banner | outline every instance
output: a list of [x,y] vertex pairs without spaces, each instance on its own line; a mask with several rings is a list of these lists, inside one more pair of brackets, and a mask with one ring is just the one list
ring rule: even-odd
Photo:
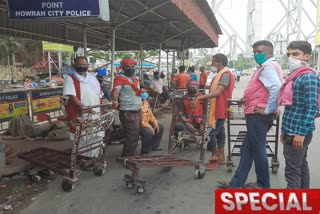
[[252,213],[259,214],[296,214],[301,213],[316,214],[320,213],[320,189],[219,189],[215,191],[215,213],[218,214],[231,214],[229,213],[242,214]]
[[31,93],[32,101],[31,99],[32,107],[32,112],[35,113],[40,113],[49,112],[60,109],[60,100],[63,94],[63,89],[61,88],[57,88],[59,89],[51,89],[39,91],[32,91]]
[[8,121],[12,119],[14,117],[20,114],[28,114],[27,96],[25,92],[21,91],[22,92],[12,92],[0,93],[0,122]]
[[320,45],[320,0],[318,0],[317,5],[317,10],[316,25],[316,32],[315,45],[318,46]]
[[8,4],[9,16],[10,19],[36,19],[59,18],[84,17],[90,18],[91,17],[96,17],[100,18],[105,21],[110,21],[109,9],[109,5],[108,0],[53,0],[49,1],[45,0],[7,0]]
[[74,51],[73,46],[69,45],[67,45],[55,43],[44,41],[42,41],[43,52],[44,51],[57,51],[68,52],[72,52]]

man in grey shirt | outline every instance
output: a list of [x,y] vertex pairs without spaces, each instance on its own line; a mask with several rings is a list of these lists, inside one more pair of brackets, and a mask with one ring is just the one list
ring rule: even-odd
[[136,148],[138,144],[139,136],[141,125],[141,107],[142,103],[140,95],[139,81],[135,75],[135,66],[137,62],[131,59],[123,59],[121,62],[123,73],[115,77],[114,82],[114,87],[111,94],[113,104],[120,109],[119,116],[124,132],[125,141],[122,153],[122,157],[134,156]]

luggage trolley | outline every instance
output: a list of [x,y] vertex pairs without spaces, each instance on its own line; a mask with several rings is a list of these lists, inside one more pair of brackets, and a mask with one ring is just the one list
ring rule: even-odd
[[[127,187],[131,189],[137,186],[137,193],[143,193],[144,191],[145,181],[139,177],[139,172],[141,168],[147,168],[160,167],[167,168],[189,166],[194,166],[194,173],[196,177],[200,179],[204,177],[206,168],[204,159],[205,157],[205,138],[207,127],[207,125],[204,126],[203,131],[200,135],[201,139],[197,141],[199,145],[200,149],[200,155],[199,160],[195,161],[191,160],[181,159],[175,158],[174,155],[181,147],[185,140],[190,141],[190,139],[184,139],[186,135],[191,134],[187,132],[186,128],[182,131],[178,133],[178,136],[174,134],[174,129],[178,115],[178,109],[176,105],[178,100],[184,98],[180,97],[175,97],[174,101],[174,105],[169,139],[168,150],[166,154],[160,155],[139,156],[129,157],[121,157],[117,158],[117,161],[123,164],[127,169],[131,171],[131,175],[127,174],[125,175],[124,180],[126,183]],[[208,124],[206,120],[207,116],[206,111],[204,117],[204,124]],[[191,140],[196,141],[195,135]]]
[[[80,117],[76,118],[73,122],[76,126],[76,130],[72,148],[70,152],[62,151],[46,148],[39,148],[18,154],[18,157],[22,159],[30,162],[36,166],[48,169],[63,176],[63,180],[61,186],[64,191],[72,191],[75,187],[75,183],[79,178],[80,173],[79,166],[84,166],[93,165],[92,169],[95,176],[101,176],[105,173],[107,165],[107,160],[106,162],[107,154],[106,152],[107,148],[106,139],[101,138],[98,137],[98,133],[104,132],[109,129],[113,122],[114,118],[112,111],[103,111],[98,113],[93,112],[84,114]],[[98,157],[94,158],[89,158],[84,154],[99,148]],[[105,103],[100,105],[93,106],[82,108],[83,112],[88,112],[89,109],[99,108],[103,109],[106,105]],[[80,146],[80,140],[85,140],[86,144]]]
[[[240,156],[241,148],[243,142],[245,138],[246,133],[246,129],[245,124],[246,126],[243,104],[244,104],[242,100],[227,100],[228,109],[227,126],[228,137],[227,135],[228,145],[228,155],[226,163],[228,173],[233,171],[233,165],[232,156]],[[280,165],[278,158],[278,150],[279,128],[279,117],[277,117],[274,124],[274,121],[271,127],[275,127],[275,130],[271,128],[268,133],[266,142],[267,156],[271,158],[271,168],[273,173],[277,173],[278,169]],[[230,127],[239,127],[238,129],[234,130]]]

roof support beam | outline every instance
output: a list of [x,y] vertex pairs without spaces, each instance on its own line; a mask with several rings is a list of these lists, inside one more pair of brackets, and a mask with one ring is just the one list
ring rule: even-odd
[[171,2],[168,0],[164,2],[145,11],[131,18],[130,18],[123,22],[115,26],[116,28],[133,20],[146,14],[152,11],[165,5]]
[[195,26],[193,27],[188,29],[177,34],[162,41],[161,43],[164,43],[174,38],[183,34],[192,30],[196,28]]

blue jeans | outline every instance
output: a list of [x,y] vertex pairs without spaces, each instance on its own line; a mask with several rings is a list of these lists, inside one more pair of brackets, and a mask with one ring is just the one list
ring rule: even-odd
[[148,154],[153,150],[157,149],[159,147],[162,137],[164,129],[164,127],[163,125],[159,123],[158,125],[159,127],[159,132],[153,136],[151,131],[150,128],[141,128],[140,133],[142,145],[141,148],[141,154]]
[[216,127],[209,132],[209,137],[210,139],[207,145],[208,150],[212,151],[218,147],[218,149],[220,148],[224,148],[226,135],[225,133],[225,129],[224,125],[225,119],[217,119],[216,122]]
[[253,162],[254,160],[255,166],[255,170],[257,178],[257,183],[259,187],[266,188],[270,188],[270,180],[268,162],[266,147],[266,137],[267,133],[271,126],[274,119],[274,114],[268,115],[251,114],[246,116],[246,126],[247,130],[245,138],[241,148],[241,156],[239,165],[231,181],[231,186],[235,188],[242,187],[246,181]]

